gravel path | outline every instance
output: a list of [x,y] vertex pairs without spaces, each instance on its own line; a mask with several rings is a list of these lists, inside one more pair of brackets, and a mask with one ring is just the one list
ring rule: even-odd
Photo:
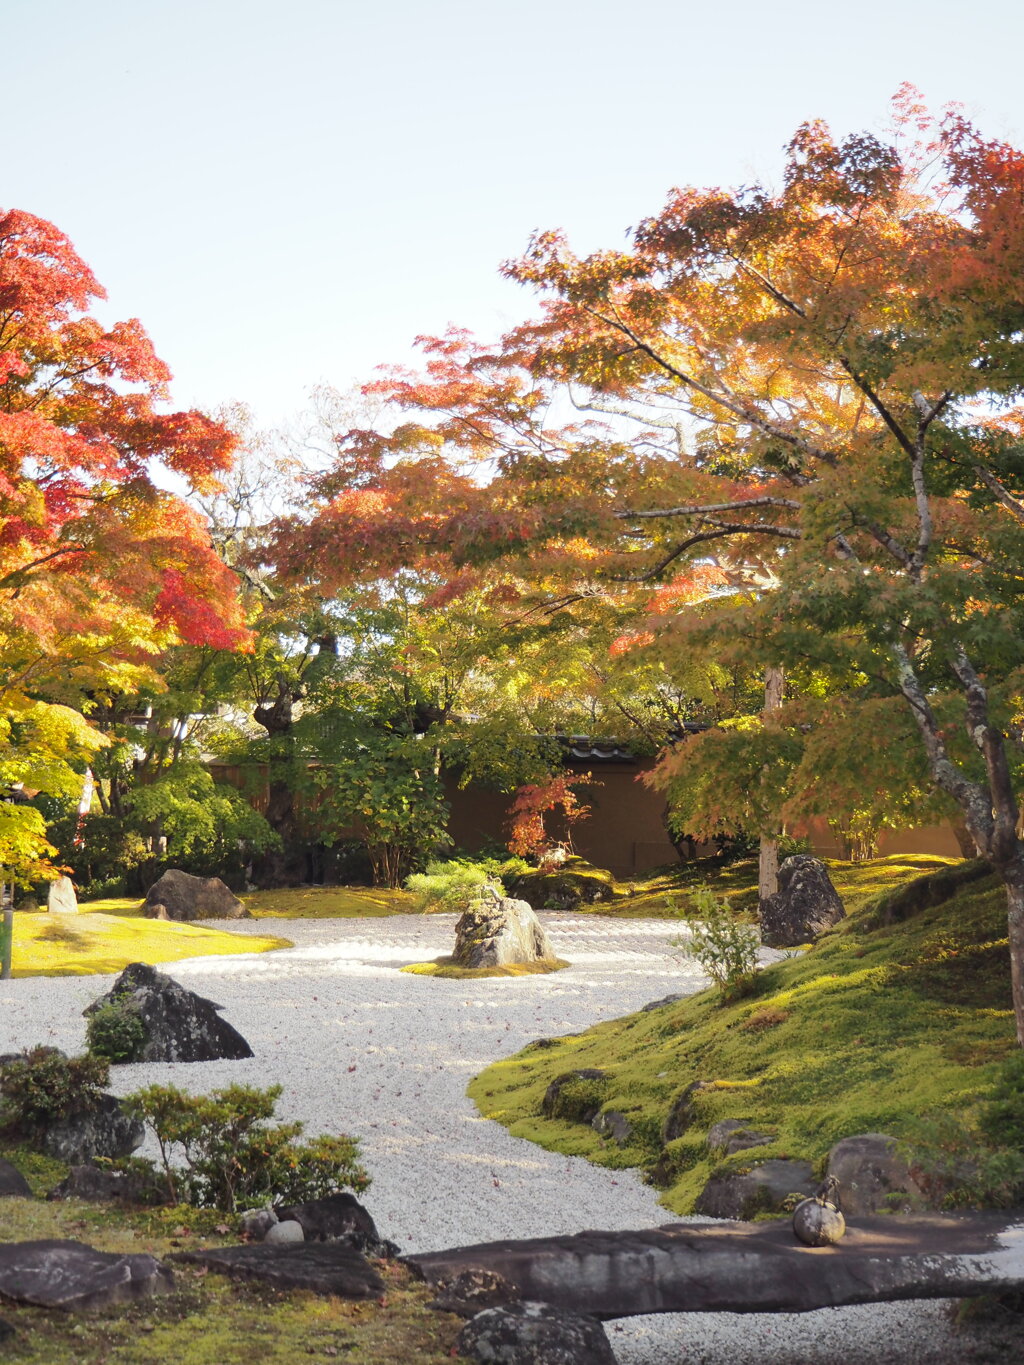
[[[348,1131],[359,1137],[373,1184],[366,1201],[381,1231],[409,1253],[496,1239],[657,1225],[671,1220],[652,1190],[633,1175],[544,1151],[482,1118],[463,1093],[471,1076],[539,1036],[560,1036],[633,1011],[654,998],[698,989],[705,983],[694,965],[677,957],[668,942],[681,928],[667,921],[620,921],[554,913],[542,916],[556,951],[574,966],[549,976],[461,981],[411,976],[396,969],[450,950],[455,916],[405,916],[368,920],[247,921],[231,927],[250,933],[280,932],[295,942],[293,950],[193,959],[165,968],[182,984],[217,1001],[255,1050],[254,1059],[196,1065],[157,1064],[117,1069],[114,1087],[120,1094],[159,1081],[203,1092],[233,1082],[283,1085],[280,1114],[305,1121],[308,1133]],[[945,1304],[912,1303],[791,1315],[685,1315],[630,1319],[608,1327],[620,1365],[719,1365],[807,1365],[826,1361],[852,1365],[896,1361],[925,1365],[1018,1359],[990,1336],[951,1334]],[[46,1042],[77,1052],[84,1043],[82,1009],[108,987],[109,977],[20,978],[0,988],[0,1052]]]

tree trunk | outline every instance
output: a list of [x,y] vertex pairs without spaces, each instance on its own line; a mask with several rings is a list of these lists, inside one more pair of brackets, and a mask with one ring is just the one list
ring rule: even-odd
[[[272,749],[266,820],[281,840],[281,848],[269,850],[254,860],[254,879],[258,885],[272,887],[293,884],[303,880],[303,858],[298,846],[291,760],[293,744],[294,707],[301,698],[301,689],[290,688],[285,679],[279,677],[277,694],[272,701],[258,704],[252,716],[267,732]],[[275,775],[275,768],[283,769],[283,775]]]
[[[766,835],[762,834],[760,842],[758,888],[759,909],[763,907],[768,898],[778,892],[778,869],[779,863],[777,834]],[[765,689],[763,714],[766,718],[781,708],[784,688],[784,671],[778,667],[771,666],[765,669]]]
[[1024,1047],[1024,859],[1019,859],[1015,873],[1012,877],[1004,876],[1007,885],[1008,925],[1012,992],[1016,1023],[1017,1039],[1020,1046]]

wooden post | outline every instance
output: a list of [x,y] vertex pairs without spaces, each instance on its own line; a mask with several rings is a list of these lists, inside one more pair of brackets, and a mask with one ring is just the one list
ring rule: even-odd
[[[760,843],[758,885],[759,906],[763,906],[764,902],[778,891],[778,835],[762,835]],[[784,688],[784,671],[780,668],[772,666],[765,669],[765,688],[763,713],[765,717],[781,708]]]
[[2,925],[0,925],[0,980],[10,979],[11,973],[13,933],[13,907],[14,885],[0,879],[0,902],[2,902]]

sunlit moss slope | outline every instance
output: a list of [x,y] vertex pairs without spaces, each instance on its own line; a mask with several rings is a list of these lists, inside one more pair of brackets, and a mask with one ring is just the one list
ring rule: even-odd
[[119,973],[129,962],[144,962],[151,965],[199,956],[259,952],[292,945],[287,939],[237,934],[189,924],[102,913],[83,913],[67,916],[19,911],[14,915],[13,976]]
[[[970,1109],[991,1087],[997,1063],[1014,1049],[1004,892],[993,875],[955,885],[971,867],[960,870],[940,870],[869,902],[809,952],[774,965],[759,975],[756,995],[725,1007],[711,990],[668,1006],[605,1023],[578,1036],[539,1043],[489,1068],[473,1081],[468,1091],[484,1115],[504,1123],[513,1134],[608,1165],[656,1167],[667,1207],[678,1213],[688,1212],[713,1168],[750,1166],[752,1159],[788,1156],[820,1161],[838,1137],[876,1130],[903,1136],[918,1116]],[[621,1148],[586,1125],[542,1118],[539,1112],[544,1091],[554,1076],[579,1068],[600,1068],[610,1073],[602,1107],[623,1113],[634,1127],[630,1145]],[[718,1161],[706,1148],[709,1126],[724,1118],[741,1119],[776,1138],[773,1145]],[[662,1126],[674,1099],[693,1081],[713,1082],[696,1100],[696,1119],[685,1135],[661,1149]]]

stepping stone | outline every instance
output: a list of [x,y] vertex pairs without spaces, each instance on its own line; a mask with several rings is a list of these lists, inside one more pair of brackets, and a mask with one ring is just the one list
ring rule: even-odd
[[99,1251],[79,1242],[48,1239],[0,1244],[0,1296],[30,1305],[74,1311],[104,1307],[172,1291],[173,1277],[170,1271],[152,1256],[145,1254],[118,1255]]
[[176,1253],[168,1259],[178,1262],[204,1266],[234,1278],[255,1278],[280,1288],[303,1289],[319,1294],[355,1299],[377,1298],[384,1294],[387,1286],[361,1253],[339,1243],[305,1243],[290,1245],[274,1245],[260,1244]]

